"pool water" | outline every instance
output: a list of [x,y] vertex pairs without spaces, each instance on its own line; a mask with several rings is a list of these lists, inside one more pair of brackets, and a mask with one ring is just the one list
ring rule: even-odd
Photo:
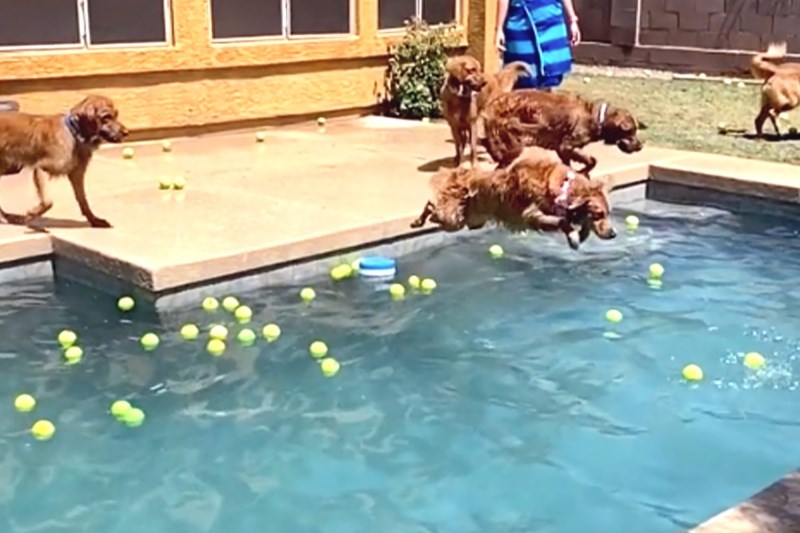
[[[147,308],[122,316],[113,298],[80,287],[40,282],[4,284],[0,301],[0,396],[5,403],[0,420],[0,532],[126,533],[574,532],[653,533],[681,531],[752,494],[796,466],[800,419],[796,401],[800,376],[800,290],[795,282],[800,256],[797,221],[735,216],[712,210],[686,209],[649,203],[640,229],[607,243],[592,239],[579,253],[570,252],[561,238],[487,231],[399,259],[400,278],[413,274],[436,278],[439,287],[430,297],[414,293],[395,303],[379,285],[363,280],[315,280],[318,297],[309,308],[298,299],[299,286],[282,286],[236,295],[255,310],[254,327],[276,321],[284,331],[279,341],[247,348],[231,344],[223,358],[210,357],[199,342],[183,342],[176,333],[182,322],[235,324],[223,311],[211,316],[197,305],[159,318]],[[80,365],[64,366],[54,337],[63,327],[77,330],[86,353]],[[127,398],[148,414],[142,427],[126,428],[107,414],[111,401]],[[307,350],[314,339],[324,339],[343,367],[336,377],[325,378]],[[52,441],[35,442],[26,430],[39,417],[52,419],[58,429]],[[11,401],[20,392],[35,394],[39,403],[35,413],[15,413]],[[707,379],[695,386],[681,380],[681,368],[690,362],[702,366]],[[649,263],[661,262],[667,270],[660,290],[645,283]],[[764,354],[768,365],[757,373],[742,366],[742,354],[750,350]],[[136,339],[149,330],[161,334],[161,347],[148,354]],[[611,327],[603,319],[608,308],[620,308],[625,320]],[[493,261],[486,249],[500,243],[507,254]]]

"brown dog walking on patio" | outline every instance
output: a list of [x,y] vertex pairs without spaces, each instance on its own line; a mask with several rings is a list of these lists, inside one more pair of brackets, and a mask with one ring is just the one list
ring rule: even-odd
[[[110,227],[110,223],[94,214],[88,202],[85,187],[86,170],[94,152],[102,142],[120,143],[129,132],[118,119],[118,112],[110,98],[90,94],[65,114],[49,115],[36,115],[18,112],[0,112],[0,175],[16,174],[26,167],[33,169],[33,179],[39,203],[27,211],[22,220],[27,223],[41,216],[51,209],[53,202],[48,192],[49,179],[64,176],[68,178],[81,211],[92,227]],[[8,222],[7,215],[0,208],[0,223]]]

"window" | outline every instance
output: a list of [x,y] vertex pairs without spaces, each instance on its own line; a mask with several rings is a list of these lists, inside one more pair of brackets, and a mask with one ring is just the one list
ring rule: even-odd
[[0,47],[6,48],[89,47],[108,45],[133,45],[164,44],[168,42],[169,0],[0,0]]
[[412,17],[418,17],[430,24],[449,24],[458,20],[458,0],[379,0],[379,29],[395,29],[404,27],[404,22]]
[[352,33],[352,0],[211,0],[212,40],[234,40],[277,37],[344,35]]

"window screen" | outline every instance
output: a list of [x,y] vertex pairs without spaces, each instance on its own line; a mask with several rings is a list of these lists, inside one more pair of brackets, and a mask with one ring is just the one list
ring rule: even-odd
[[350,18],[350,8],[351,0],[289,0],[290,6],[290,34],[295,35],[340,34],[350,33],[351,29]]
[[422,18],[429,24],[437,24],[442,23],[449,24],[454,22],[456,18],[456,0],[423,0]]
[[405,20],[408,20],[416,14],[416,0],[379,0],[379,29],[384,29],[403,28]]
[[29,46],[44,45],[81,44],[78,21],[78,0],[0,0],[0,46]]
[[282,35],[282,0],[211,0],[212,36],[216,39],[276,36]]
[[89,36],[90,44],[158,43],[166,41],[165,8],[164,0],[88,0]]

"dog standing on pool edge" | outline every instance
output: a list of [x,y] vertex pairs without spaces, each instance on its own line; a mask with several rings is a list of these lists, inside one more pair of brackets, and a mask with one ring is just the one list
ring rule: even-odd
[[[81,212],[92,227],[105,228],[110,227],[110,223],[94,214],[87,199],[85,187],[85,174],[94,152],[102,142],[120,143],[129,131],[118,119],[118,112],[111,99],[103,96],[90,95],[73,107],[67,114],[39,115],[17,112],[0,112],[0,176],[19,173],[23,168],[31,167],[38,200],[38,204],[28,210],[22,219],[27,223],[43,215],[52,208],[53,202],[48,192],[49,179],[64,176],[68,178]],[[0,223],[8,222],[6,214],[0,209]]]

